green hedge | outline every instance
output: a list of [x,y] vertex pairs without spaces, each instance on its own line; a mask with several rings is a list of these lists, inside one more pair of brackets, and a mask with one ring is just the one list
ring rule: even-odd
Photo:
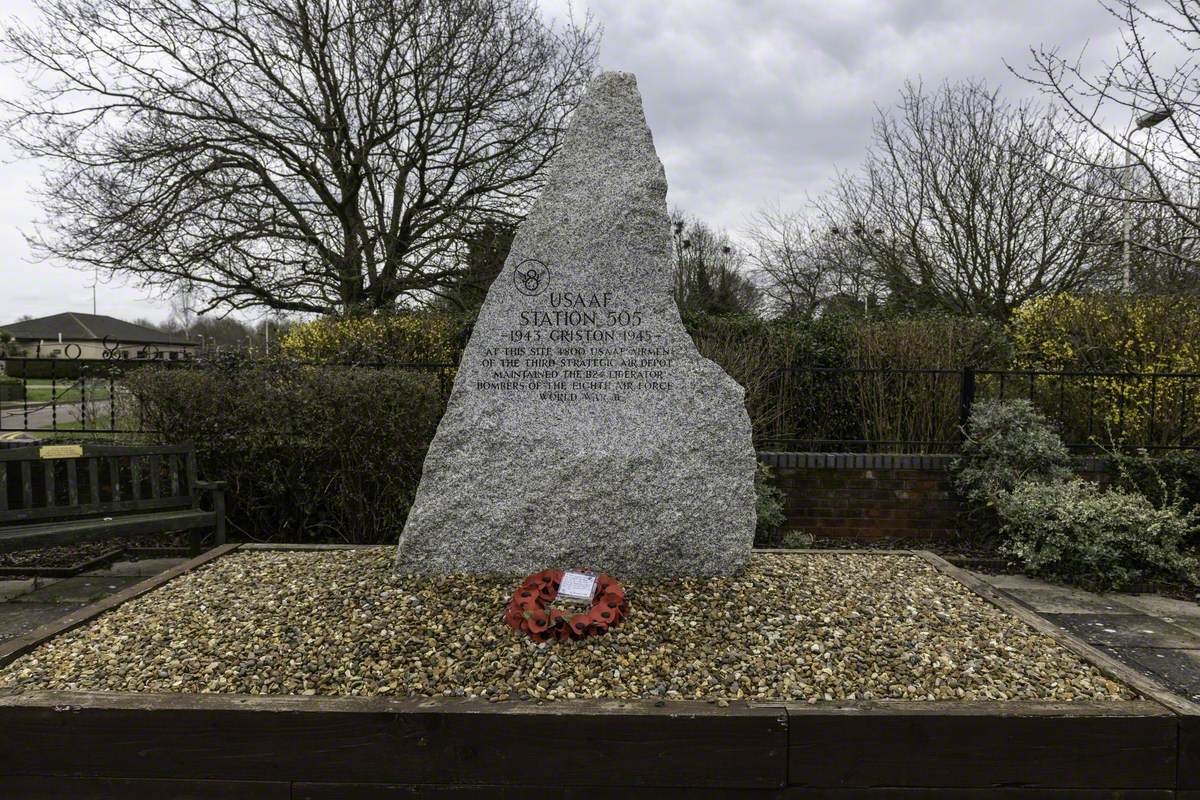
[[[956,491],[966,500],[966,532],[976,535],[997,531],[1001,552],[1019,559],[1027,573],[1099,590],[1135,588],[1148,581],[1165,580],[1194,585],[1200,578],[1196,548],[1200,526],[1200,515],[1184,501],[1184,476],[1171,485],[1161,476],[1160,463],[1143,456],[1132,461],[1144,467],[1145,482],[1164,491],[1155,499],[1140,491],[1123,455],[1117,454],[1118,484],[1107,488],[1071,475],[1069,456],[1058,435],[1027,400],[978,403],[968,427],[962,454],[954,465]],[[1188,458],[1187,475],[1194,465]]]
[[150,368],[133,371],[124,381],[145,416],[145,424],[165,442],[195,444],[203,478],[228,481],[231,501],[229,512],[234,531],[258,541],[394,542],[402,529],[420,477],[424,456],[444,407],[436,377],[392,369],[296,366],[284,362],[177,370]]
[[1118,488],[1104,489],[1094,483],[1077,478],[1051,482],[1025,481],[999,499],[998,506],[1004,538],[1003,551],[1021,560],[1027,573],[1080,585],[1091,590],[1138,589],[1148,582],[1166,580],[1194,586],[1200,579],[1196,554],[1186,544],[1195,537],[1200,522],[1195,513],[1175,507],[1156,507],[1143,495]]
[[[1174,508],[1200,515],[1200,451],[1169,451],[1152,455],[1145,450],[1132,453],[1114,449],[1106,454],[1112,479],[1115,486],[1144,496],[1158,508]],[[1185,541],[1184,545],[1200,554],[1200,526]]]
[[24,382],[16,378],[0,373],[0,402],[9,401],[22,401],[25,397]]

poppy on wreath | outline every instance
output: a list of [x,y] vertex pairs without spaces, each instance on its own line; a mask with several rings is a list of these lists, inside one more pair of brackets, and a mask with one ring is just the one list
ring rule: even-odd
[[515,591],[506,610],[505,621],[514,629],[523,632],[540,641],[581,639],[591,635],[601,635],[624,618],[628,611],[624,588],[616,579],[606,574],[598,575],[595,599],[587,611],[574,614],[550,606],[557,596],[564,570],[544,570],[527,577]]

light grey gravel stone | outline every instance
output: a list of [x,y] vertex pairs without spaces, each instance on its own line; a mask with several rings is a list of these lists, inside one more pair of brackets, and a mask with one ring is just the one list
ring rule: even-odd
[[683,326],[673,299],[665,176],[644,117],[634,76],[611,71],[595,78],[550,169],[544,192],[518,231],[507,263],[489,291],[460,367],[446,413],[428,453],[421,483],[398,548],[398,568],[405,573],[527,573],[547,567],[600,569],[622,577],[733,575],[748,562],[755,524],[753,477],[755,458],[742,388],[716,365],[699,354]]

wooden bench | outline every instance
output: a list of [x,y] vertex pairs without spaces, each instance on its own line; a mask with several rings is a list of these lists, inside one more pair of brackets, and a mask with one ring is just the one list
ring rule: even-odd
[[[89,445],[58,445],[0,450],[0,552],[118,537],[177,531],[189,531],[192,552],[199,552],[203,531],[214,530],[216,546],[225,543],[225,510],[224,483],[197,481],[195,453],[191,446],[119,446]],[[213,495],[213,511],[202,510],[200,500],[204,492]]]

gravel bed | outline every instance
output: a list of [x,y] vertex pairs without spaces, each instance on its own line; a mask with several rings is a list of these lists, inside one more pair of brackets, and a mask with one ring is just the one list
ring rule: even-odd
[[246,552],[229,554],[44,645],[0,671],[0,688],[320,695],[480,696],[493,699],[652,698],[709,700],[725,706],[730,700],[959,699],[1120,700],[1137,696],[1043,635],[976,596],[917,557],[888,555],[756,554],[744,575],[731,579],[626,582],[631,616],[610,634],[574,643],[536,643],[503,624],[503,609],[518,580],[456,576],[436,579],[398,576],[392,571],[393,547],[334,551]]

